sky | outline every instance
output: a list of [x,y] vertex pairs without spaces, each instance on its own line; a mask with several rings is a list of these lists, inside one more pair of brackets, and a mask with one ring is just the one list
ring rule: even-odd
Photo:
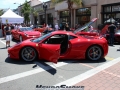
[[[24,0],[0,0],[0,9],[6,9],[10,8],[11,9],[16,9],[19,5],[24,3],[26,1]],[[40,0],[38,1],[45,2],[50,0]],[[29,1],[31,0],[26,0]],[[18,4],[13,4],[16,3]]]

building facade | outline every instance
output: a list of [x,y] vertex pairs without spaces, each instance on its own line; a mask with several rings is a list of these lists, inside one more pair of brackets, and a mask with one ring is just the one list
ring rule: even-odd
[[[41,10],[38,10],[39,16],[38,14],[37,20],[37,24],[43,24],[45,21],[45,16],[47,20],[47,22],[46,20],[47,24],[63,23],[67,23],[71,22],[72,27],[76,26],[75,25],[75,24],[79,24],[82,25],[88,22],[93,18],[98,18],[97,23],[96,21],[93,25],[93,27],[97,28],[98,24],[103,24],[108,20],[111,18],[116,21],[120,22],[120,0],[113,0],[115,1],[111,0],[82,0],[83,5],[84,6],[80,7],[75,4],[74,3],[71,15],[71,21],[69,21],[69,13],[68,6],[66,2],[67,1],[64,1],[60,3],[59,3],[54,6],[51,1],[46,2],[47,4],[46,17],[45,15],[45,11],[43,9],[43,4],[41,3],[37,5],[32,6],[34,7],[32,8],[37,9],[39,8]],[[34,18],[31,14],[31,23],[34,24]]]
[[[82,1],[84,5],[83,7],[80,7],[74,4],[73,7],[73,9],[71,15],[71,23],[73,28],[75,25],[76,24],[80,24],[82,25],[88,22],[93,18],[98,18],[97,22],[93,24],[93,27],[97,28],[98,24],[103,24],[108,20],[111,18],[114,18],[112,19],[120,23],[120,0],[113,0],[115,1],[111,0],[82,0]],[[57,13],[55,17],[57,17],[57,20],[54,22],[59,22],[59,23],[61,22],[66,23],[64,22],[69,22],[68,19],[69,15],[68,13],[68,9],[66,1],[65,1],[61,3],[60,3],[55,6],[55,12]],[[112,22],[111,20],[110,22]]]
[[[46,19],[47,24],[52,24],[50,25],[54,24],[54,18],[52,17],[55,17],[55,10],[53,5],[52,7],[52,3],[49,1],[44,3],[47,5],[46,11],[46,15],[45,12],[45,10],[43,8],[43,3],[39,4],[40,5],[33,6],[33,9],[38,11],[38,14],[37,21],[39,25],[43,25],[45,22],[45,17]],[[33,22],[33,25],[35,20],[34,20],[33,20],[32,24]],[[36,19],[34,17],[33,17],[33,19]]]

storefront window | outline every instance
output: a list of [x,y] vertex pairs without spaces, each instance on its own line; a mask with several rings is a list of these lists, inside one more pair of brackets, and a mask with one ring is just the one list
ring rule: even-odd
[[76,12],[76,24],[84,25],[85,24],[89,22],[90,20],[91,12],[91,8],[79,8],[81,9],[77,9]]
[[43,25],[45,23],[45,19],[44,15],[40,15],[40,19],[38,20],[40,20],[40,24]]
[[60,23],[66,24],[64,23],[69,23],[69,11],[61,11],[60,14]]
[[91,15],[91,8],[81,8],[79,9],[76,10],[76,15]]
[[51,13],[49,14],[47,14],[47,18],[48,24],[53,24],[53,17]]
[[101,22],[105,23],[109,23],[108,24],[112,22],[119,23],[120,23],[120,3],[118,3],[116,4],[105,5],[101,6],[103,7],[102,17],[103,15],[103,21]]
[[106,6],[108,7],[104,7],[104,12],[111,12],[111,6]]
[[69,15],[69,11],[61,11],[60,13],[60,17],[70,16]]
[[120,5],[115,5],[117,6],[112,6],[112,12],[120,11]]
[[63,17],[65,18],[61,18],[60,21],[61,22],[64,24],[70,22],[68,20],[70,19],[67,17]]

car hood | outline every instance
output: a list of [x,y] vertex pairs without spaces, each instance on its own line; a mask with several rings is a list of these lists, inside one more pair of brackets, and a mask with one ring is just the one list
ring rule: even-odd
[[40,32],[36,31],[24,31],[24,33],[31,36],[34,35],[40,35]]
[[93,40],[98,39],[99,40],[105,37],[101,36],[92,36],[84,35],[86,36],[81,36],[84,38],[88,40]]
[[96,20],[97,22],[97,18],[93,18],[92,20],[81,27],[75,30],[74,31],[75,34],[82,31],[83,30],[87,28],[88,28],[88,26],[92,25]]

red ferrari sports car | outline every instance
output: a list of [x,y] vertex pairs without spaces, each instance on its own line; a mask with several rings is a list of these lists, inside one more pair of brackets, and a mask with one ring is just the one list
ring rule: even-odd
[[91,60],[99,60],[101,58],[106,56],[108,52],[108,46],[107,41],[104,37],[94,36],[84,36],[76,35],[76,34],[72,32],[62,31],[55,31],[44,35],[38,38],[30,39],[24,41],[9,48],[8,49],[8,54],[10,58],[15,59],[22,59],[26,61],[32,61],[36,59],[36,58],[41,59],[47,60],[51,62],[57,63],[58,61],[58,59],[83,59],[87,58]]
[[16,39],[21,41],[32,38],[37,38],[41,36],[41,33],[37,31],[34,31],[32,28],[28,27],[20,27],[20,28],[16,30],[17,29],[15,29],[11,31],[12,37],[12,39]]
[[40,25],[36,28],[34,28],[34,31],[38,31],[42,33],[43,31],[44,33],[45,27],[42,25]]

